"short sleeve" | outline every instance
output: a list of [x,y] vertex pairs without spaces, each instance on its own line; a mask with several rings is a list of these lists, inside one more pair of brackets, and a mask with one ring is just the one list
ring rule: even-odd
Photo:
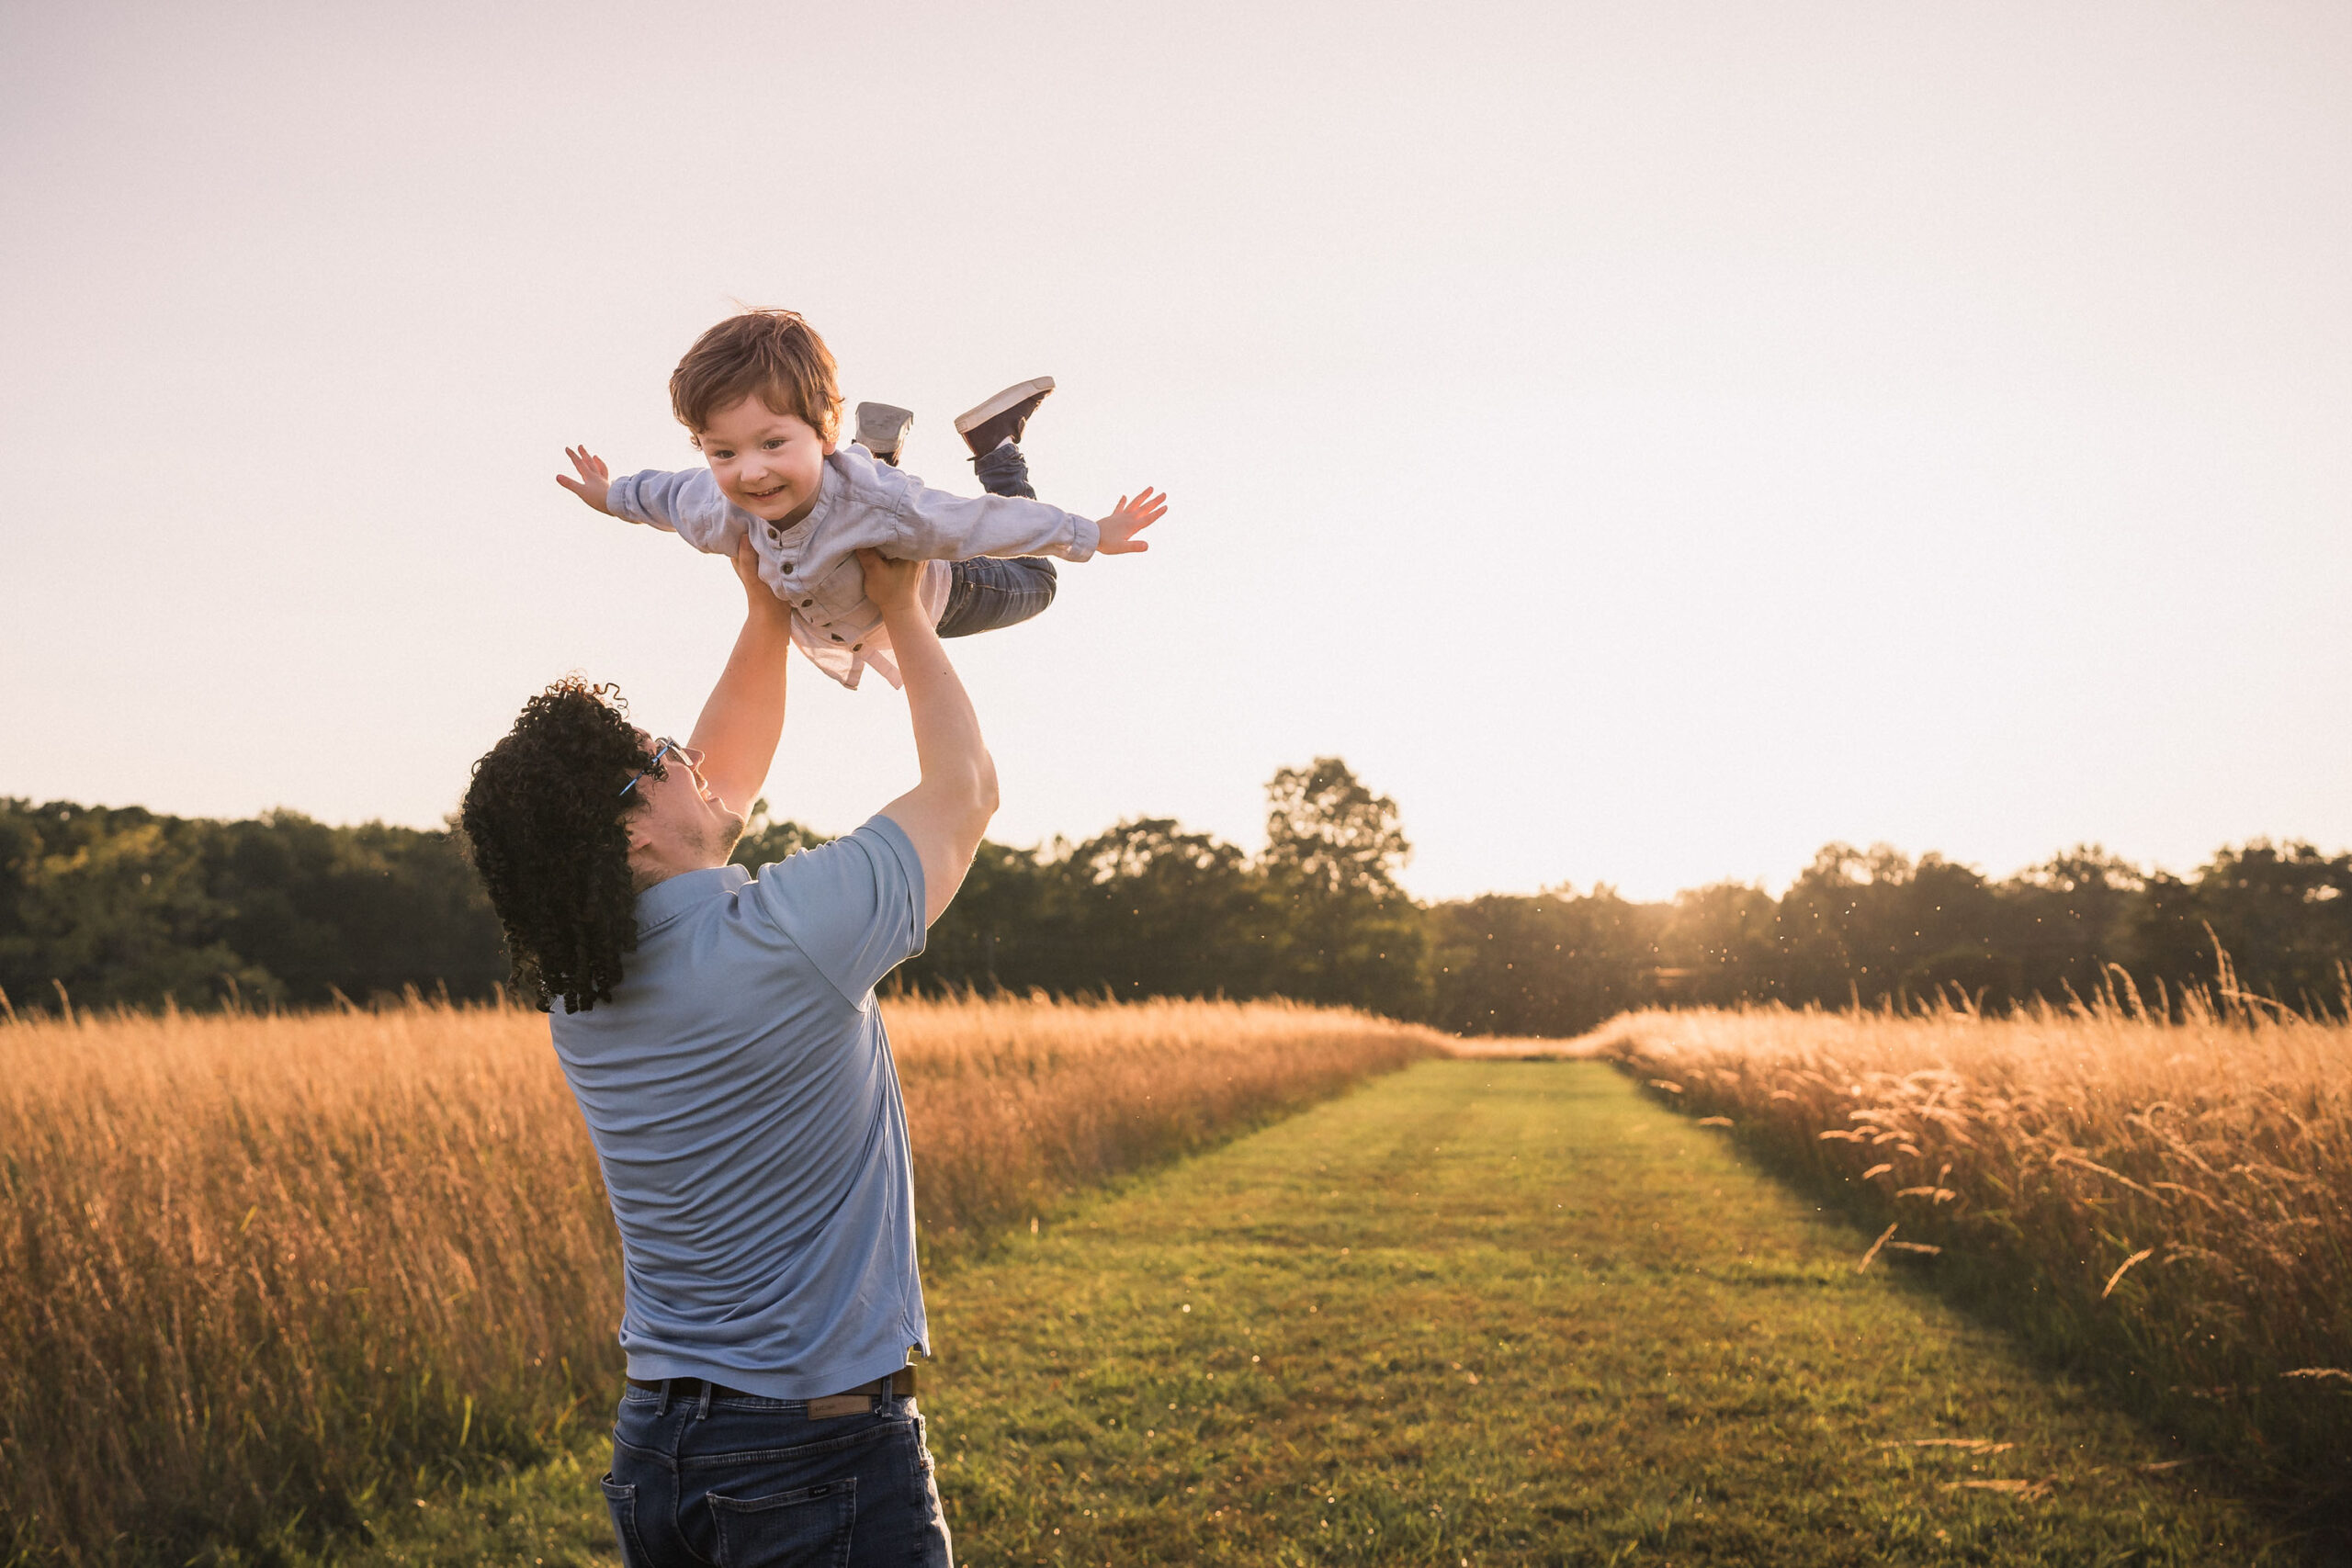
[[849,836],[761,868],[746,892],[849,1002],[859,1005],[889,970],[923,949],[925,937],[923,877],[917,852],[901,827],[878,814]]

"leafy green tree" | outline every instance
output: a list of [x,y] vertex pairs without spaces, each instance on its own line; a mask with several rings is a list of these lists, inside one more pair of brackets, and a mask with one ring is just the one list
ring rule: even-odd
[[[1166,818],[1128,819],[1083,842],[1032,850],[984,843],[961,892],[901,977],[914,987],[1148,995],[1272,995],[1355,1005],[1467,1032],[1574,1033],[1628,1006],[1752,1002],[1903,1004],[1965,993],[1988,1006],[2090,996],[2120,967],[2151,1005],[2215,977],[2215,942],[2232,954],[2239,985],[2288,1005],[2352,1010],[2352,858],[2298,842],[2226,847],[2188,878],[2146,873],[2095,846],[2077,847],[1996,885],[1943,857],[1826,845],[1781,898],[1729,883],[1684,892],[1670,906],[1630,904],[1606,887],[1418,906],[1396,880],[1411,850],[1397,810],[1336,758],[1319,758],[1269,781],[1267,850],[1257,857]],[[298,1006],[421,991],[485,998],[505,976],[495,924],[453,833],[371,824],[339,829],[287,811],[238,822],[175,818],[141,810],[0,799],[0,986],[18,1007],[52,1007],[58,984],[81,1006],[244,1001]],[[825,840],[759,803],[734,860],[755,868]]]
[[220,933],[230,946],[274,976],[276,999],[304,1005],[322,1005],[339,993],[356,1001],[397,995],[409,988],[469,998],[490,995],[506,977],[498,926],[451,829],[420,830],[375,823],[331,828],[296,813],[278,811],[259,819],[216,825],[208,884],[225,912]]
[[1428,1007],[1427,935],[1419,908],[1397,886],[1395,874],[1409,858],[1410,848],[1394,799],[1374,794],[1337,757],[1322,757],[1306,767],[1279,769],[1268,784],[1267,847],[1260,861],[1280,930],[1273,962],[1279,990],[1304,1000],[1362,1006],[1396,1016],[1415,1017]]
[[1078,989],[1103,989],[1114,995],[1261,995],[1273,987],[1273,921],[1260,875],[1238,849],[1207,835],[1185,832],[1170,818],[1128,820],[1074,848],[1057,863],[1058,914],[1068,952],[1083,954]]
[[1930,852],[1915,863],[1887,845],[1862,852],[1842,843],[1826,846],[1781,900],[1780,916],[1788,998],[1835,1005],[1849,999],[1902,1005],[1942,996],[1987,994],[2003,998],[2016,990],[2015,962],[1995,949],[1996,896],[1980,874]]
[[1399,895],[1396,875],[1412,853],[1395,801],[1372,793],[1339,757],[1322,757],[1305,768],[1280,768],[1267,784],[1268,803],[1266,867],[1299,891],[1336,898],[1351,894],[1384,898]]
[[1035,852],[983,840],[958,895],[930,930],[924,952],[900,968],[896,983],[922,989],[1072,993],[1085,987],[1077,977],[1086,968],[1074,948],[1059,895],[1062,869]]
[[799,852],[829,842],[830,839],[792,820],[772,818],[769,802],[763,796],[754,802],[744,829],[730,857],[730,862],[756,872],[759,867],[784,860]]
[[2146,880],[2136,868],[2096,845],[2077,846],[2012,877],[1996,890],[2004,913],[1994,943],[2014,957],[2018,979],[2008,999],[2092,998],[2110,980],[2109,964],[2133,968],[2141,956],[2129,923],[2130,913],[2145,896]]
[[1436,968],[1430,1021],[1458,1033],[1567,1035],[1588,1031],[1615,1013],[1654,1000],[1663,910],[1627,902],[1604,885],[1584,898],[1563,891],[1529,897],[1492,895],[1438,906],[1429,912]]
[[241,957],[220,933],[228,909],[207,887],[206,851],[214,825],[157,816],[139,808],[91,808],[66,802],[0,801],[0,986],[17,1005],[51,1005],[58,986],[79,1006],[155,1005],[171,997],[194,1007],[236,992],[256,1000],[273,999],[281,988],[272,976]]
[[495,923],[451,832],[386,827],[328,828],[289,812],[235,823],[163,817],[143,810],[0,800],[0,987],[17,1001],[45,1005],[61,984],[79,1005],[204,1005],[234,998],[255,1004],[323,1005],[338,992],[358,998],[414,988],[487,997],[505,975]]
[[2189,881],[2161,874],[2150,877],[2128,924],[2143,969],[2153,976],[2212,981],[2216,971],[2216,944],[2230,954],[2241,988],[2294,1007],[2352,1010],[2345,966],[2352,964],[2352,853],[2326,856],[2306,842],[2276,845],[2259,839],[2237,849],[2224,848]]
[[1659,973],[1658,995],[1663,1001],[1723,1006],[1746,1001],[1786,1000],[1787,984],[1782,960],[1780,905],[1763,889],[1736,883],[1720,883],[1678,894],[1657,936]]

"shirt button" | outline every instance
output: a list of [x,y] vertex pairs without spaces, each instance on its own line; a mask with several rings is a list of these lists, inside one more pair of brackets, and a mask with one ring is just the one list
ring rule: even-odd
[[794,570],[792,562],[787,561],[781,563],[781,570],[785,573],[789,574]]
[[838,641],[843,640],[842,634],[831,634],[831,640]]
[[800,602],[801,607],[809,607],[813,605],[813,599],[805,599]]

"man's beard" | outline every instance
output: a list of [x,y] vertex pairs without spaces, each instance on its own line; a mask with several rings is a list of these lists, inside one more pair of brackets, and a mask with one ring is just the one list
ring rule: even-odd
[[703,853],[724,862],[740,841],[745,827],[745,818],[730,809],[723,812],[718,822],[707,826],[703,829],[699,847]]

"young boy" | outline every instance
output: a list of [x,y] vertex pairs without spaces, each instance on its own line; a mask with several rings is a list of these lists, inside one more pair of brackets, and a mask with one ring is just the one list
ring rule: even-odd
[[943,637],[967,635],[1027,620],[1050,604],[1057,583],[1048,554],[1070,560],[1147,550],[1140,533],[1165,513],[1166,499],[1148,488],[1097,521],[1036,502],[1018,443],[1029,417],[1054,385],[1048,377],[1010,387],[956,420],[989,495],[967,499],[930,489],[897,467],[910,412],[884,404],[861,403],[856,445],[836,446],[841,403],[834,359],[820,339],[796,312],[755,310],[718,323],[694,344],[670,379],[673,411],[707,459],[706,470],[646,471],[612,480],[605,463],[584,447],[565,449],[577,473],[557,481],[600,513],[673,531],[704,552],[731,555],[747,536],[758,555],[762,581],[793,609],[793,639],[818,667],[853,690],[868,665],[899,684],[878,609],[866,597],[856,549],[869,547],[892,558],[928,560],[919,595]]

